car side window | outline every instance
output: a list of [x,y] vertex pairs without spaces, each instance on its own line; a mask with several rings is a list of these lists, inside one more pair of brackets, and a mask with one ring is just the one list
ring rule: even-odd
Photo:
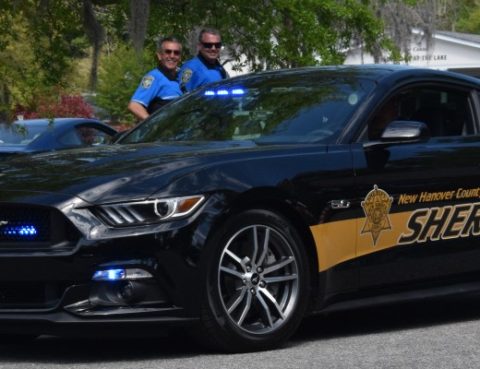
[[99,130],[99,129],[89,126],[76,126],[76,132],[80,139],[82,145],[92,146],[102,144],[107,142],[105,132]]
[[81,145],[81,141],[78,135],[75,130],[70,130],[58,138],[58,140],[62,145],[69,146],[79,146]]
[[394,120],[409,121],[416,121],[424,123],[427,127],[431,137],[467,136],[474,134],[473,120],[470,108],[469,97],[469,93],[465,91],[453,89],[443,88],[436,86],[432,87],[426,86],[424,87],[417,87],[400,91],[389,98],[382,104],[369,121],[367,128],[362,137],[362,141],[379,140],[383,132],[389,123]]
[[72,130],[60,137],[59,141],[63,144],[69,146],[91,146],[110,143],[112,137],[107,133],[97,128],[91,126],[85,125],[79,125]]

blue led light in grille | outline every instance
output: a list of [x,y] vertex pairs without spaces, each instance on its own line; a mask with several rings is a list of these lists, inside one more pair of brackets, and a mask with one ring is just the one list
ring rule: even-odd
[[38,235],[38,231],[36,227],[33,225],[14,225],[10,226],[6,226],[2,228],[0,228],[0,234],[4,236],[28,237],[31,238]]

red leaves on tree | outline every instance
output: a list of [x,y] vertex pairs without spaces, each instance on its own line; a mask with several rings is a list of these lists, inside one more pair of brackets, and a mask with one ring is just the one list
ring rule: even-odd
[[35,110],[27,109],[21,106],[17,106],[15,110],[15,117],[22,116],[24,119],[69,117],[75,117],[94,118],[94,112],[92,106],[87,103],[81,95],[63,95],[56,101],[46,99],[43,101],[39,101]]

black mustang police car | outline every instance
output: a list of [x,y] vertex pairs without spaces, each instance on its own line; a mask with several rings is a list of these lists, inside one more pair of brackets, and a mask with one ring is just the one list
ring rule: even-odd
[[175,101],[132,130],[115,145],[35,155],[26,159],[12,159],[0,164],[0,332],[5,335],[57,333],[89,327],[105,330],[188,326],[208,344],[230,351],[256,350],[278,346],[292,334],[306,314],[376,303],[480,289],[480,85],[479,80],[451,73],[394,66],[374,66],[313,68],[259,73],[226,80],[198,90]]

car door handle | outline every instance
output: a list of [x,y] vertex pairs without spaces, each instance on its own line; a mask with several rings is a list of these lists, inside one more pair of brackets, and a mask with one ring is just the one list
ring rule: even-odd
[[332,209],[346,209],[350,207],[350,202],[346,200],[342,199],[343,200],[332,200],[330,201],[330,205]]

